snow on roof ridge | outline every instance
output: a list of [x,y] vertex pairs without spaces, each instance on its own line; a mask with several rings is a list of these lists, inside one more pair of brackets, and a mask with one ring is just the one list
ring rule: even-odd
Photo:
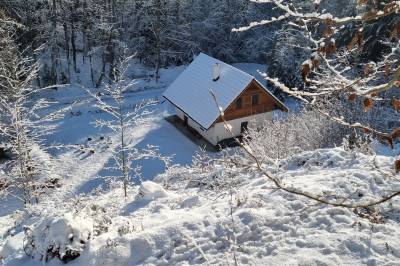
[[[209,58],[214,59],[223,64],[229,67],[233,68],[238,71],[243,73],[244,74],[249,76],[254,79],[255,83],[256,82],[266,91],[277,101],[285,108],[287,109],[287,108],[272,92],[265,86],[260,82],[252,75],[242,70],[224,62],[218,59],[212,57],[204,53],[200,52],[199,56],[200,55],[204,55]],[[239,93],[238,97],[240,95]],[[236,97],[235,98],[236,100]]]
[[202,52],[200,52],[198,56],[196,58],[201,55],[203,55],[207,57],[208,58],[218,61],[217,63],[221,63],[226,66],[235,70],[236,71],[241,72],[241,74],[243,74],[255,79],[256,78],[252,75],[236,67],[235,67],[230,64],[226,63],[223,61],[221,61],[221,60],[208,55]]

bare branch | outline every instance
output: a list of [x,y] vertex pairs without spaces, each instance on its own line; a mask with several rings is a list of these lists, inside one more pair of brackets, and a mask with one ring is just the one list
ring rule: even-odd
[[248,155],[252,158],[259,172],[269,179],[277,188],[288,193],[304,197],[315,201],[324,204],[337,207],[350,208],[352,209],[372,207],[386,202],[400,195],[400,191],[395,192],[378,200],[372,201],[368,201],[360,203],[348,204],[343,201],[341,202],[327,200],[317,195],[304,191],[299,190],[294,188],[287,187],[280,182],[280,180],[273,176],[269,173],[263,169],[262,164],[255,154],[254,155],[250,148],[246,146],[238,139],[234,135],[229,125],[224,116],[223,110],[221,106],[219,105],[216,97],[212,90],[210,90],[210,94],[211,94],[217,107],[220,111],[220,114],[226,129],[245,152]]

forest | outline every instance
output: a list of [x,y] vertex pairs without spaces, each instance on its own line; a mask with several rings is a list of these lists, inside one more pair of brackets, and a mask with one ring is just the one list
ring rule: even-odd
[[[101,0],[0,0],[0,263],[6,265],[162,265],[397,265],[400,258],[400,2],[393,0]],[[219,113],[219,120],[230,137],[228,144],[211,145],[184,122],[185,128],[173,121],[176,107],[163,95],[200,55],[204,54],[251,76],[287,108],[288,112],[273,110],[260,124],[252,123],[238,136],[232,129],[233,122],[211,87],[208,101]],[[188,83],[187,91],[196,85]]]

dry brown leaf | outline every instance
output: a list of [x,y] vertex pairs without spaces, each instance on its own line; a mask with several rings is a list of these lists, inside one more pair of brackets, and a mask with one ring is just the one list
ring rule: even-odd
[[361,49],[363,45],[363,41],[364,37],[362,31],[360,31],[362,30],[358,31],[357,36],[358,34],[357,42],[357,46],[358,44],[359,49]]
[[302,64],[301,69],[301,73],[303,81],[307,81],[307,78],[311,71],[311,69],[310,65],[308,61],[306,61],[306,62]]
[[364,20],[370,20],[376,18],[378,13],[378,10],[374,9],[371,9],[370,11],[364,14],[363,19]]
[[396,173],[399,173],[400,171],[400,160],[396,160],[395,163],[395,169]]
[[386,14],[389,13],[396,11],[396,9],[400,8],[399,7],[398,4],[397,4],[394,2],[390,3],[389,3],[384,6],[383,10]]
[[357,41],[356,36],[354,36],[351,41],[347,46],[348,51],[349,50],[352,50]]
[[388,142],[389,146],[393,149],[394,148],[393,141],[392,137],[388,136],[383,137],[384,140]]
[[367,97],[364,101],[364,112],[368,112],[373,106],[374,105],[374,101],[372,99],[368,98]]
[[357,0],[357,5],[364,5],[368,3],[368,0]]
[[390,33],[390,39],[393,39],[391,40],[398,38],[400,35],[400,22],[396,23],[396,24],[393,29]]
[[387,63],[384,67],[384,76],[386,80],[389,76],[391,71],[391,66],[388,64]]
[[353,93],[349,94],[348,99],[348,100],[353,102],[354,101],[357,99],[357,95],[358,94]]
[[336,51],[337,48],[335,43],[330,42],[327,46],[326,49],[326,55],[328,55],[328,56],[332,54]]
[[366,134],[371,132],[372,131],[368,128],[363,128],[364,133],[366,133]]
[[322,34],[325,38],[331,37],[335,32],[335,28],[329,25],[327,25],[324,30]]
[[394,140],[399,139],[400,137],[400,129],[398,128],[397,128],[393,130],[391,134],[391,138]]
[[373,68],[373,64],[366,64],[364,68],[364,76],[366,77],[372,72]]
[[357,44],[359,49],[361,49],[363,44],[363,34],[362,29],[359,29],[354,35],[351,41],[347,46],[348,51],[349,50],[352,50],[355,45]]
[[400,109],[400,100],[393,97],[391,103],[393,107],[396,111],[399,111]]
[[313,69],[317,69],[319,67],[320,63],[319,59],[317,58],[313,58],[312,61],[312,65]]

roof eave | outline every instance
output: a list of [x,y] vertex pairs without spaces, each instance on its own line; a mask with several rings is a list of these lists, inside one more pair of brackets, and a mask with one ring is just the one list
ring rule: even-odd
[[273,97],[276,102],[280,105],[282,111],[288,112],[289,110],[287,106],[281,101],[268,89],[257,80],[254,77],[253,81],[254,81],[260,85],[267,93]]
[[187,113],[181,108],[174,103],[164,95],[161,96],[164,98],[170,103],[181,111],[189,118],[196,123],[201,127],[207,130],[209,130],[211,128],[212,124],[209,126],[208,127],[198,122],[194,119]]

